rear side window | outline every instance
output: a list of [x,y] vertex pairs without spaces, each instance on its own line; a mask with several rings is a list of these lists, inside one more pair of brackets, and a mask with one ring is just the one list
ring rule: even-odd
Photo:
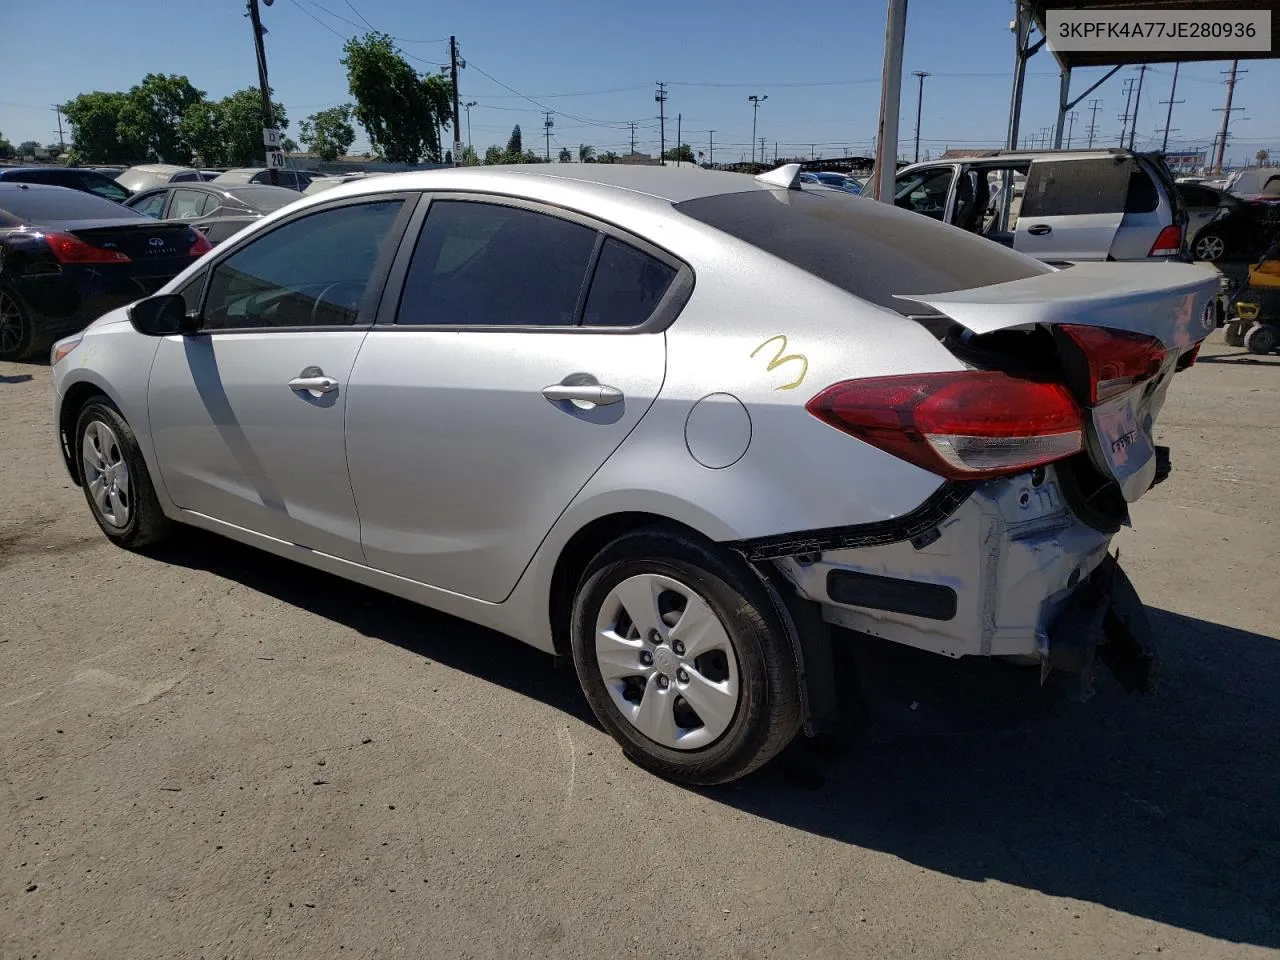
[[677,270],[632,246],[608,237],[604,242],[592,280],[581,323],[587,326],[608,326],[627,327],[641,325],[650,317],[675,278]]
[[1155,209],[1158,198],[1149,177],[1132,159],[1126,157],[1032,162],[1020,212],[1022,217],[1047,217],[1129,212],[1148,212]]
[[1021,279],[1047,272],[1051,268],[991,241],[883,203],[839,192],[753,190],[696,199],[676,204],[674,209],[780,258],[856,296],[905,315],[920,313],[925,307],[895,298],[897,294],[928,295]]
[[433,201],[415,248],[406,278],[396,322],[401,324],[535,326],[574,325],[578,303],[597,236],[596,230],[559,217],[522,208],[479,201]]
[[169,218],[193,218],[201,216],[209,206],[214,205],[213,198],[204,192],[188,189],[178,189],[173,191],[173,199],[170,205]]

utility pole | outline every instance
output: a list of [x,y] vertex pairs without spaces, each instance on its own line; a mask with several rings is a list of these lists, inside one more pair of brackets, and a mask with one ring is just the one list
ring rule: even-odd
[[[267,137],[266,130],[275,128],[268,81],[266,57],[263,40],[264,29],[261,23],[258,0],[247,0],[248,12],[254,35],[261,100],[262,117],[264,132],[264,145]],[[278,162],[273,157],[279,150],[278,145],[266,145],[266,155],[269,181],[272,185],[279,186]]]
[[635,139],[637,123],[633,121],[628,122],[630,130],[630,154],[635,155]]
[[870,193],[871,200],[894,203],[898,150],[898,127],[900,111],[902,73],[902,61],[905,39],[908,0],[886,0],[886,23],[882,65],[881,94],[877,125],[877,138],[873,188]]
[[1072,140],[1072,135],[1074,127],[1074,124],[1078,118],[1078,112],[1073,110],[1068,115],[1068,128],[1066,142],[1066,149],[1070,149]]
[[1178,76],[1180,66],[1180,62],[1175,62],[1173,77],[1169,99],[1161,102],[1168,105],[1165,126],[1163,132],[1163,138],[1161,152],[1167,152],[1169,133],[1175,128],[1171,128],[1171,122],[1172,110],[1175,103],[1183,103],[1184,101],[1175,99]]
[[1139,76],[1137,88],[1137,92],[1134,99],[1133,109],[1133,113],[1130,126],[1129,143],[1129,149],[1133,151],[1136,132],[1138,115],[1141,103],[1141,95],[1144,77],[1148,67],[1145,63],[1139,66]]
[[57,115],[59,152],[60,156],[65,150],[65,143],[64,139],[60,105],[55,104],[53,107]]
[[548,163],[550,162],[550,141],[551,131],[554,125],[553,114],[550,110],[544,113],[544,128],[546,145],[545,150],[545,158]]
[[1092,149],[1096,132],[1096,116],[1103,102],[1099,99],[1090,100],[1091,117],[1088,136],[1088,148]]
[[[749,95],[748,100],[752,103],[753,109],[753,124],[752,143],[753,151],[752,162],[755,163],[755,146],[757,127],[758,107],[761,102],[768,99],[768,95]],[[763,165],[764,155],[763,141],[761,147],[760,161]]]
[[1229,135],[1229,125],[1232,112],[1244,108],[1232,107],[1234,88],[1237,82],[1238,73],[1247,73],[1247,71],[1238,71],[1238,60],[1233,60],[1229,73],[1229,78],[1226,82],[1227,86],[1226,102],[1224,108],[1214,108],[1215,112],[1223,112],[1223,119],[1221,129],[1218,136],[1218,140],[1215,167],[1217,171],[1221,172],[1223,167],[1226,143]]
[[1123,148],[1127,137],[1132,97],[1133,82],[1131,78],[1126,78],[1124,82],[1124,88],[1126,96],[1126,103],[1124,113],[1121,118],[1122,120],[1122,130],[1119,143],[1119,146]]
[[918,88],[917,111],[915,130],[915,138],[914,161],[918,163],[920,159],[920,152],[919,148],[920,140],[921,115],[924,79],[931,74],[924,71],[913,71],[913,76],[918,77]]
[[709,166],[714,167],[714,133],[717,132],[713,129],[708,131],[709,133]]
[[[453,166],[461,166],[461,119],[460,115],[458,73],[459,64],[458,49],[456,37],[451,35],[449,40],[450,48],[450,75],[452,91],[452,101],[454,120],[454,143],[452,153]],[[469,129],[469,110],[468,112],[468,131]]]
[[779,142],[775,141],[774,164],[776,166],[778,162],[778,143]]
[[666,83],[662,82],[658,82],[655,98],[659,105],[660,115],[660,146],[659,157],[660,165],[665,165],[665,103],[668,97],[665,89]]
[[678,168],[681,163],[682,121],[682,113],[678,113],[677,118],[677,134],[676,157],[676,164]]
[[471,101],[464,104],[464,109],[466,110],[467,126],[467,144],[468,148],[472,148],[472,141],[470,129],[470,109],[478,103],[475,101]]

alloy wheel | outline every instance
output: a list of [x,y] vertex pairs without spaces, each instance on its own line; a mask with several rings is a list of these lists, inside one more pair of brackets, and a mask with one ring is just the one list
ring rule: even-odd
[[738,664],[731,637],[707,601],[692,588],[669,576],[641,573],[621,581],[610,591],[598,613],[595,634],[595,651],[600,674],[616,708],[642,735],[668,749],[691,750],[708,746],[722,736],[734,720],[741,690]]
[[1225,253],[1225,243],[1219,235],[1208,235],[1197,240],[1195,246],[1195,255],[1197,259],[1212,262],[1221,259]]
[[123,528],[129,523],[132,507],[129,473],[118,438],[110,426],[100,420],[93,420],[85,428],[82,441],[82,461],[85,484],[101,517],[110,527]]
[[22,343],[24,332],[24,320],[19,307],[10,295],[0,291],[0,355],[8,355],[16,353]]

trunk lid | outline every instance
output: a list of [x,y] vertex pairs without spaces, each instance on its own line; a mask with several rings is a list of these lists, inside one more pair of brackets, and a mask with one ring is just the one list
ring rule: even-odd
[[[1221,277],[1211,268],[1176,263],[1146,264],[1084,264],[1002,284],[931,295],[899,295],[900,299],[921,303],[982,338],[1012,330],[1043,330],[1052,336],[1058,376],[1072,387],[1086,415],[1089,457],[1100,473],[1114,480],[1127,503],[1136,501],[1153,485],[1159,460],[1153,438],[1153,428],[1173,377],[1192,349],[1216,327],[1216,301]],[[1164,351],[1158,367],[1129,386],[1113,387],[1104,398],[1094,399],[1079,373],[1080,357],[1068,357],[1066,330],[1092,327],[1118,335],[1117,344],[1136,335],[1157,341]],[[1095,372],[1115,365],[1111,357],[1095,354],[1089,361]]]
[[181,262],[181,270],[190,260],[190,250],[195,238],[192,228],[184,224],[170,224],[148,220],[136,223],[114,221],[78,223],[63,231],[96,248],[120,251],[129,257],[135,267],[130,272],[137,276],[175,275],[174,265]]

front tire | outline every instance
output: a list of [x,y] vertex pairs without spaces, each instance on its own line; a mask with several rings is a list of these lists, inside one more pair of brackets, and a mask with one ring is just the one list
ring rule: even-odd
[[744,560],[675,532],[652,528],[627,534],[605,547],[590,563],[578,588],[572,612],[571,641],[575,669],[588,702],[599,721],[635,763],[669,780],[700,787],[739,779],[769,761],[793,739],[800,725],[800,699],[794,657],[785,627],[767,589]]
[[116,545],[126,549],[137,550],[160,542],[170,535],[173,525],[163,512],[133,431],[115,407],[105,398],[100,397],[86,403],[78,416],[75,433],[78,466],[85,495],[94,518],[105,535]]

